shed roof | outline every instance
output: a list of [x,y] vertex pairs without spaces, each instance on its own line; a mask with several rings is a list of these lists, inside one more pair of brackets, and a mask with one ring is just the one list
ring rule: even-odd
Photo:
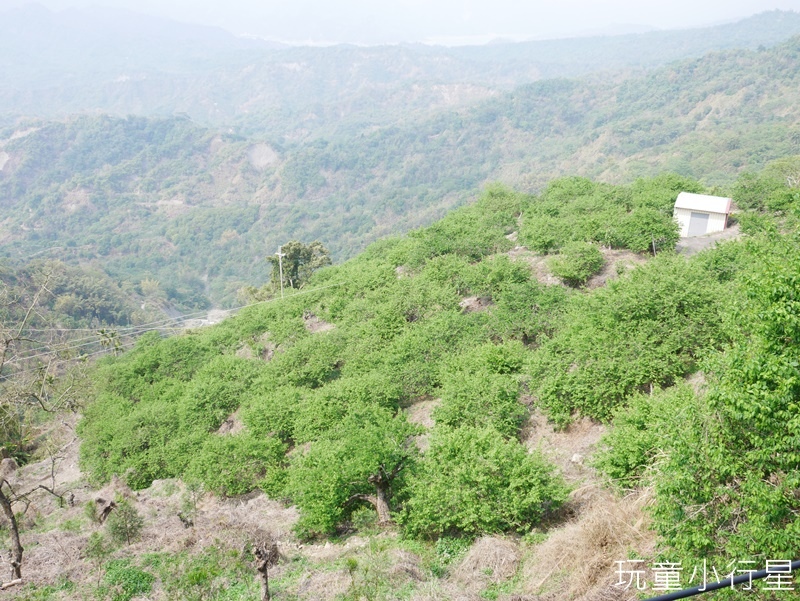
[[681,192],[676,199],[675,206],[676,209],[686,209],[704,212],[726,214],[730,213],[732,200],[731,198],[721,197],[683,192]]

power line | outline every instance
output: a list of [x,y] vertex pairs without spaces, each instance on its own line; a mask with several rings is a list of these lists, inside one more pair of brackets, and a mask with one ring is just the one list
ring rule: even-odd
[[[123,334],[125,336],[143,335],[147,332],[172,329],[168,324],[173,323],[177,324],[195,319],[192,314],[178,318],[157,321],[133,327],[139,329]],[[137,339],[126,341],[92,353],[84,354],[74,359],[64,359],[53,363],[50,365],[58,365],[72,361],[114,351],[136,343]],[[95,340],[76,345],[72,344],[57,350],[18,358],[22,360],[29,360],[49,355],[53,352],[62,352],[100,343],[103,338],[103,334],[98,334]],[[279,301],[286,300],[281,298],[273,298],[244,305],[227,310],[229,316],[233,313],[247,308]],[[312,289],[302,290],[285,298],[287,300],[299,296],[343,285],[345,281],[332,284]],[[39,367],[22,370],[0,377],[4,382],[13,377],[42,369]],[[85,337],[71,342],[81,342],[93,337]],[[157,324],[165,324],[160,326],[143,329],[147,326],[152,326]],[[40,350],[47,347],[39,347],[31,350]],[[206,311],[199,314],[207,314]]]

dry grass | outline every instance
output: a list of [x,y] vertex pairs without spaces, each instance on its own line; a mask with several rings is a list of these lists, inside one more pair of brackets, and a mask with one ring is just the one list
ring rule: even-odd
[[391,566],[389,574],[393,581],[405,581],[410,580],[420,582],[426,580],[425,572],[422,567],[420,558],[416,555],[410,552],[399,549],[394,549],[390,552]]
[[466,591],[457,585],[452,583],[437,581],[423,582],[418,586],[412,595],[409,601],[480,601],[482,597],[476,592]]
[[626,559],[632,550],[645,557],[653,553],[655,536],[647,529],[648,522],[643,510],[649,499],[647,492],[619,498],[604,490],[590,486],[574,492],[570,502],[581,509],[573,521],[554,531],[546,541],[537,547],[523,569],[524,588],[526,593],[546,596],[550,599],[578,599],[585,601],[596,599],[627,598],[614,596],[623,592],[614,586],[614,561]]
[[515,575],[519,565],[521,556],[518,545],[512,540],[495,536],[484,536],[474,543],[464,558],[453,572],[451,580],[460,585],[467,591],[478,592],[484,589],[489,585],[507,580]]
[[332,600],[346,593],[350,587],[351,583],[351,578],[349,574],[346,570],[337,570],[333,571],[318,571],[305,574],[301,578],[297,587],[297,595],[299,599],[311,601],[323,601]]

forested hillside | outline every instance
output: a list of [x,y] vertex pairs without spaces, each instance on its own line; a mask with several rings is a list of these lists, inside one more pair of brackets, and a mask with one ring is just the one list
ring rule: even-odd
[[523,87],[474,107],[407,125],[381,128],[370,133],[285,145],[205,129],[184,118],[156,119],[83,116],[60,122],[30,122],[5,129],[0,137],[0,203],[3,207],[2,252],[16,260],[59,246],[62,259],[73,263],[90,262],[131,288],[145,280],[158,281],[167,300],[186,310],[218,303],[231,303],[240,287],[267,279],[266,257],[291,238],[322,241],[337,259],[348,258],[373,239],[428,223],[452,206],[463,202],[487,181],[500,180],[527,192],[537,191],[552,177],[571,172],[611,182],[626,182],[667,169],[699,179],[706,185],[729,185],[739,171],[758,169],[770,160],[798,151],[797,64],[800,42],[796,39],[771,49],[728,51],[674,64],[645,75],[619,81],[587,80],[549,80]]
[[[705,191],[701,184],[672,173],[617,187],[574,177],[551,181],[540,196],[529,196],[494,186],[477,202],[407,236],[380,241],[349,262],[317,271],[304,291],[245,309],[219,326],[163,340],[150,336],[123,357],[105,360],[96,373],[97,399],[87,406],[80,426],[82,466],[98,484],[118,475],[137,490],[159,479],[179,477],[222,495],[238,495],[257,488],[299,507],[296,535],[308,540],[395,521],[407,540],[433,541],[447,549],[485,534],[537,534],[524,539],[535,559],[537,546],[569,516],[558,508],[572,502],[562,476],[534,444],[541,414],[565,428],[582,417],[613,423],[594,462],[613,488],[650,490],[652,526],[660,537],[660,558],[723,565],[745,558],[791,557],[798,529],[796,414],[798,231],[798,157],[776,162],[760,173],[740,177],[733,189],[744,236],[688,258],[672,251],[678,236],[669,214],[677,190]],[[539,592],[538,585],[522,578],[503,591]],[[375,598],[395,598],[384,587]]]
[[357,135],[371,127],[408,123],[442,109],[471,105],[501,91],[543,79],[578,76],[599,71],[649,68],[722,49],[770,47],[800,33],[800,16],[793,12],[772,11],[730,24],[694,30],[654,32],[634,35],[494,44],[490,46],[452,48],[418,45],[371,47],[350,46],[290,48],[252,39],[238,38],[220,29],[192,26],[120,11],[94,8],[56,12],[30,5],[0,13],[0,122],[18,117],[58,118],[87,111],[113,114],[169,117],[183,112],[201,124],[216,127],[236,125],[244,134],[265,136],[282,143],[341,134]]

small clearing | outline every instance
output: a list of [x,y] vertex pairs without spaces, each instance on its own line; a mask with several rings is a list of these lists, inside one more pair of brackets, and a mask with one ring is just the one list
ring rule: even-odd
[[306,312],[303,317],[306,330],[311,333],[320,333],[330,331],[334,329],[335,325],[325,321],[315,315],[314,313]]
[[239,410],[230,415],[220,426],[216,433],[220,435],[235,435],[245,430],[245,426],[239,415]]
[[691,256],[696,254],[703,250],[714,247],[719,242],[741,238],[740,226],[736,224],[720,232],[717,232],[700,236],[681,238],[676,246],[676,251],[680,254],[687,256]]
[[648,257],[625,249],[609,249],[601,248],[604,260],[604,265],[600,272],[589,278],[586,284],[586,289],[592,289],[604,286],[609,281],[615,279],[624,273],[647,262]]
[[424,453],[429,447],[430,443],[429,438],[429,432],[434,426],[433,412],[441,403],[441,399],[435,399],[425,398],[410,405],[406,410],[406,414],[407,420],[411,423],[419,425],[425,428],[425,432],[415,437],[415,442],[419,450]]
[[475,296],[471,297],[467,297],[458,303],[461,308],[463,313],[467,313],[482,312],[487,310],[494,305],[490,297],[482,297]]

